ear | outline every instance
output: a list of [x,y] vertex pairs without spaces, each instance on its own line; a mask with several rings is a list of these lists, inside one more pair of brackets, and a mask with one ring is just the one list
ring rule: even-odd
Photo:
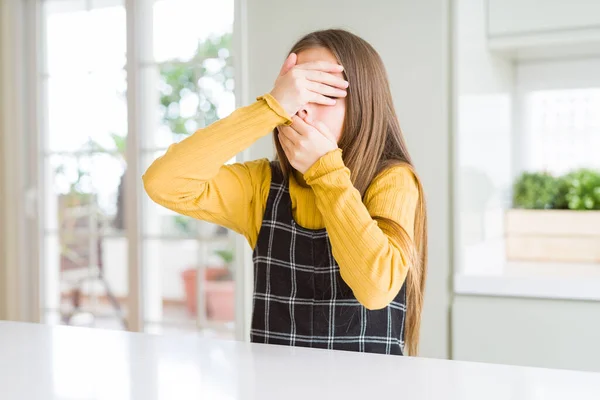
[[291,68],[295,66],[297,61],[297,56],[295,53],[291,53],[286,59],[283,64],[280,71],[279,76],[282,76],[288,73]]

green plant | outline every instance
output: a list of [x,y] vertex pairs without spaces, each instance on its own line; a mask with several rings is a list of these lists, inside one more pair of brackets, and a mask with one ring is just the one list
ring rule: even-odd
[[233,93],[234,76],[233,63],[230,50],[232,46],[232,36],[229,32],[221,36],[215,36],[199,42],[193,60],[183,62],[176,60],[169,61],[159,65],[160,73],[160,101],[162,116],[162,121],[170,130],[176,139],[181,138],[193,133],[199,128],[207,126],[219,119],[217,113],[221,96],[225,93]]
[[227,250],[219,250],[215,251],[215,255],[216,254],[223,260],[225,264],[229,265],[233,262],[234,255],[233,251],[229,249],[225,249]]
[[589,169],[580,169],[570,173],[564,177],[565,192],[565,199],[569,209],[576,210],[600,210],[600,172]]
[[194,220],[188,217],[181,215],[175,215],[173,218],[174,224],[179,231],[184,234],[191,234],[194,232],[195,228],[194,224]]
[[520,175],[513,185],[513,207],[527,209],[560,209],[583,210],[600,210],[600,171],[582,168],[562,176],[556,177],[544,172],[526,172]]
[[513,207],[525,209],[548,209],[555,208],[562,203],[559,197],[561,191],[561,184],[560,179],[544,172],[523,172],[513,185]]
[[85,202],[92,196],[90,189],[85,183],[89,181],[89,173],[87,169],[82,166],[79,158],[76,159],[77,165],[76,175],[75,177],[68,173],[67,165],[63,164],[58,165],[54,170],[54,172],[57,177],[61,176],[64,180],[69,181],[69,190],[60,194],[66,195],[73,199],[76,204],[72,204],[72,206],[79,205],[78,201]]
[[233,279],[233,267],[232,263],[234,256],[233,250],[229,249],[222,250],[218,250],[214,253],[221,258],[225,264],[227,268],[227,273],[219,276],[215,279],[218,281],[228,281]]

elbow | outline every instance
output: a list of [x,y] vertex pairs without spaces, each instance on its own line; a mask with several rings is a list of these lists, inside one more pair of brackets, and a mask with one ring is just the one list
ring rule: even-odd
[[365,281],[355,281],[354,285],[350,286],[357,301],[368,310],[372,311],[384,309],[391,304],[398,294],[399,290],[393,282],[389,282],[389,284],[382,284],[382,282],[375,284],[374,282],[369,285],[365,285]]
[[162,179],[159,178],[156,173],[149,168],[142,176],[142,181],[144,189],[146,193],[152,200],[156,202],[160,198],[160,194],[164,189],[162,183]]
[[[351,287],[355,297],[362,306],[369,310],[380,310],[389,306],[397,297],[405,280],[406,275],[403,269],[398,270],[394,269],[391,274],[384,274],[377,277],[377,279],[359,279],[361,280],[354,279],[348,280],[352,283]],[[387,278],[383,276],[388,275]]]
[[406,269],[401,267],[402,264],[391,263],[396,267],[390,269],[389,264],[385,263],[386,267],[375,271],[377,273],[369,274],[366,276],[360,274],[356,275],[349,273],[345,270],[341,270],[343,280],[350,286],[357,301],[368,310],[380,310],[389,306],[395,299],[398,295],[406,277]]
[[143,187],[146,193],[149,197],[151,199],[156,202],[158,195],[159,192],[158,187],[159,186],[157,180],[146,172],[142,177],[142,179]]
[[390,291],[372,291],[374,292],[365,295],[359,296],[355,296],[361,305],[365,307],[366,309],[371,311],[384,309],[391,304],[397,294]]
[[200,203],[205,192],[206,184],[200,183],[190,188],[186,181],[173,176],[163,176],[148,170],[142,177],[143,187],[147,195],[154,203],[171,210],[180,213],[184,211],[189,211],[192,207],[198,210],[202,209]]
[[165,205],[173,200],[169,194],[173,192],[174,188],[170,187],[175,180],[167,177],[162,177],[150,169],[144,173],[142,177],[142,181],[144,190],[150,199],[156,203],[161,205]]

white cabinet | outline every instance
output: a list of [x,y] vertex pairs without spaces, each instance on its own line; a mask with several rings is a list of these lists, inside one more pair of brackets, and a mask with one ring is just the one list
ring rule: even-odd
[[488,0],[488,32],[490,36],[525,35],[562,31],[569,31],[594,28],[600,30],[600,1],[594,0]]
[[452,313],[452,339],[453,359],[458,360],[564,369],[570,369],[600,372],[600,347],[597,342],[600,335],[600,302],[487,296],[469,296],[459,295],[454,298]]
[[600,54],[600,0],[487,0],[487,31],[489,48],[496,51],[501,51],[515,58],[550,58],[579,55]]

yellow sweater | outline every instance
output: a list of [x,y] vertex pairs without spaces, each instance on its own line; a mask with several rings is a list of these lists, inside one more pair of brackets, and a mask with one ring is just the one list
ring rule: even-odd
[[[413,174],[408,168],[400,166],[386,170],[373,180],[363,199],[351,183],[350,172],[343,163],[341,149],[325,155],[302,176],[298,173],[290,178],[290,191],[294,218],[298,224],[308,229],[327,229],[331,241],[333,254],[339,265],[342,278],[352,290],[358,301],[369,309],[379,309],[388,305],[397,294],[406,277],[407,267],[402,253],[383,227],[379,227],[372,217],[385,217],[396,221],[412,236],[418,193]],[[268,94],[258,98],[255,103],[238,109],[228,116],[198,131],[178,144],[174,144],[148,168],[143,177],[145,189],[153,201],[176,212],[227,227],[245,236],[253,249],[256,243],[268,197],[271,177],[270,165],[267,159],[229,165],[223,164],[278,126],[291,123],[290,118],[273,97]]]

